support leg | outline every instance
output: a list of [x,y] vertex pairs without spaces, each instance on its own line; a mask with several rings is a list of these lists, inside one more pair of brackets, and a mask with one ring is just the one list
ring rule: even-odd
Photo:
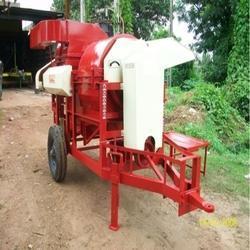
[[119,229],[118,221],[118,217],[119,199],[119,184],[113,183],[112,182],[111,193],[111,223],[109,227],[111,230],[116,231]]
[[203,172],[203,176],[205,176],[206,172],[207,156],[207,152],[208,146],[205,147],[204,158],[204,163]]

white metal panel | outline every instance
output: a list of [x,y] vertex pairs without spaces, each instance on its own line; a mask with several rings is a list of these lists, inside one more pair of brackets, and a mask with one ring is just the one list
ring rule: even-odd
[[[140,40],[133,40],[125,38],[116,41],[104,61],[104,79],[111,82],[119,78],[123,85],[124,132],[124,145],[131,148],[143,150],[145,141],[151,135],[155,141],[155,147],[156,149],[162,146],[163,121],[164,111],[163,99],[164,97],[164,69],[189,61],[193,60],[194,56],[192,52],[178,43],[178,42],[172,39],[163,39],[147,42]],[[112,77],[112,69],[110,69],[110,63],[114,61],[118,61],[121,67],[121,77]]]
[[[122,71],[124,63],[124,59],[135,52],[136,51],[141,49],[141,48],[146,46],[145,42],[141,40],[134,39],[128,38],[121,38],[116,41],[107,55],[104,60],[104,80],[106,80],[110,82],[123,82],[123,75]],[[114,66],[113,62],[117,62],[121,65],[120,66],[119,68],[115,67]]]
[[50,68],[50,65],[56,60],[54,59],[42,67],[36,72],[35,79],[35,86],[37,90],[43,90],[43,86],[42,79],[40,81],[40,77],[42,77],[43,71],[44,73],[49,66]]
[[193,60],[195,59],[195,57],[192,51],[181,44],[173,38],[166,38],[162,39],[154,40],[150,41],[146,41],[149,47],[153,52],[157,58],[157,59],[159,63],[163,69],[167,69]]
[[49,93],[58,95],[67,96],[71,96],[71,78],[72,66],[70,65],[62,65],[64,66],[60,66],[50,67],[43,75],[43,83],[44,87]]
[[144,146],[146,139],[151,135],[155,141],[155,147],[158,148],[162,146],[163,118],[164,73],[161,69],[154,54],[149,49],[145,47],[126,58],[124,62],[123,75],[124,82],[123,85],[124,96],[123,100],[124,106],[124,143],[126,147],[135,148],[135,149],[144,150]]

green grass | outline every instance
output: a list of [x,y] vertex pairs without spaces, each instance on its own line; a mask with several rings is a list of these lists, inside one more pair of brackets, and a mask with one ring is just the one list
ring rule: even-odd
[[185,103],[185,95],[183,91],[178,87],[171,87],[167,92],[167,99],[165,108],[165,112],[167,115],[170,111],[171,113],[175,108],[184,103]]
[[228,153],[220,155],[218,153],[212,152],[208,157],[207,176],[202,179],[203,185],[204,187],[209,189],[215,192],[228,194],[231,196],[235,196],[239,195],[245,197],[249,197],[249,181],[244,176],[249,173],[249,156],[248,152],[245,152],[237,154],[232,154]]

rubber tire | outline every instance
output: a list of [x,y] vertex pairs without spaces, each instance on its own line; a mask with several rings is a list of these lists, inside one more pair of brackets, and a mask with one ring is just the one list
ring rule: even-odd
[[[149,167],[150,165],[147,159],[145,159],[145,157],[141,155],[139,156],[140,155],[135,155],[135,161],[138,166],[143,167]],[[148,138],[145,143],[144,150],[145,151],[154,152],[155,150],[154,142],[149,138]]]
[[49,128],[48,135],[47,147],[48,153],[48,159],[49,167],[51,174],[53,178],[56,182],[61,182],[65,179],[67,168],[67,155],[66,144],[64,134],[62,127],[58,126],[59,125],[54,125]]

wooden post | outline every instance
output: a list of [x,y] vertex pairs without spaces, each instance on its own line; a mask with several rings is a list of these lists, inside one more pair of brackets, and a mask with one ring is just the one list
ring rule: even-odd
[[[173,0],[170,0],[170,37],[173,37]],[[169,82],[169,87],[173,86],[172,85],[172,68],[170,68],[169,71],[169,79],[168,84]]]
[[71,0],[64,0],[64,13],[65,19],[70,19],[70,10]]

